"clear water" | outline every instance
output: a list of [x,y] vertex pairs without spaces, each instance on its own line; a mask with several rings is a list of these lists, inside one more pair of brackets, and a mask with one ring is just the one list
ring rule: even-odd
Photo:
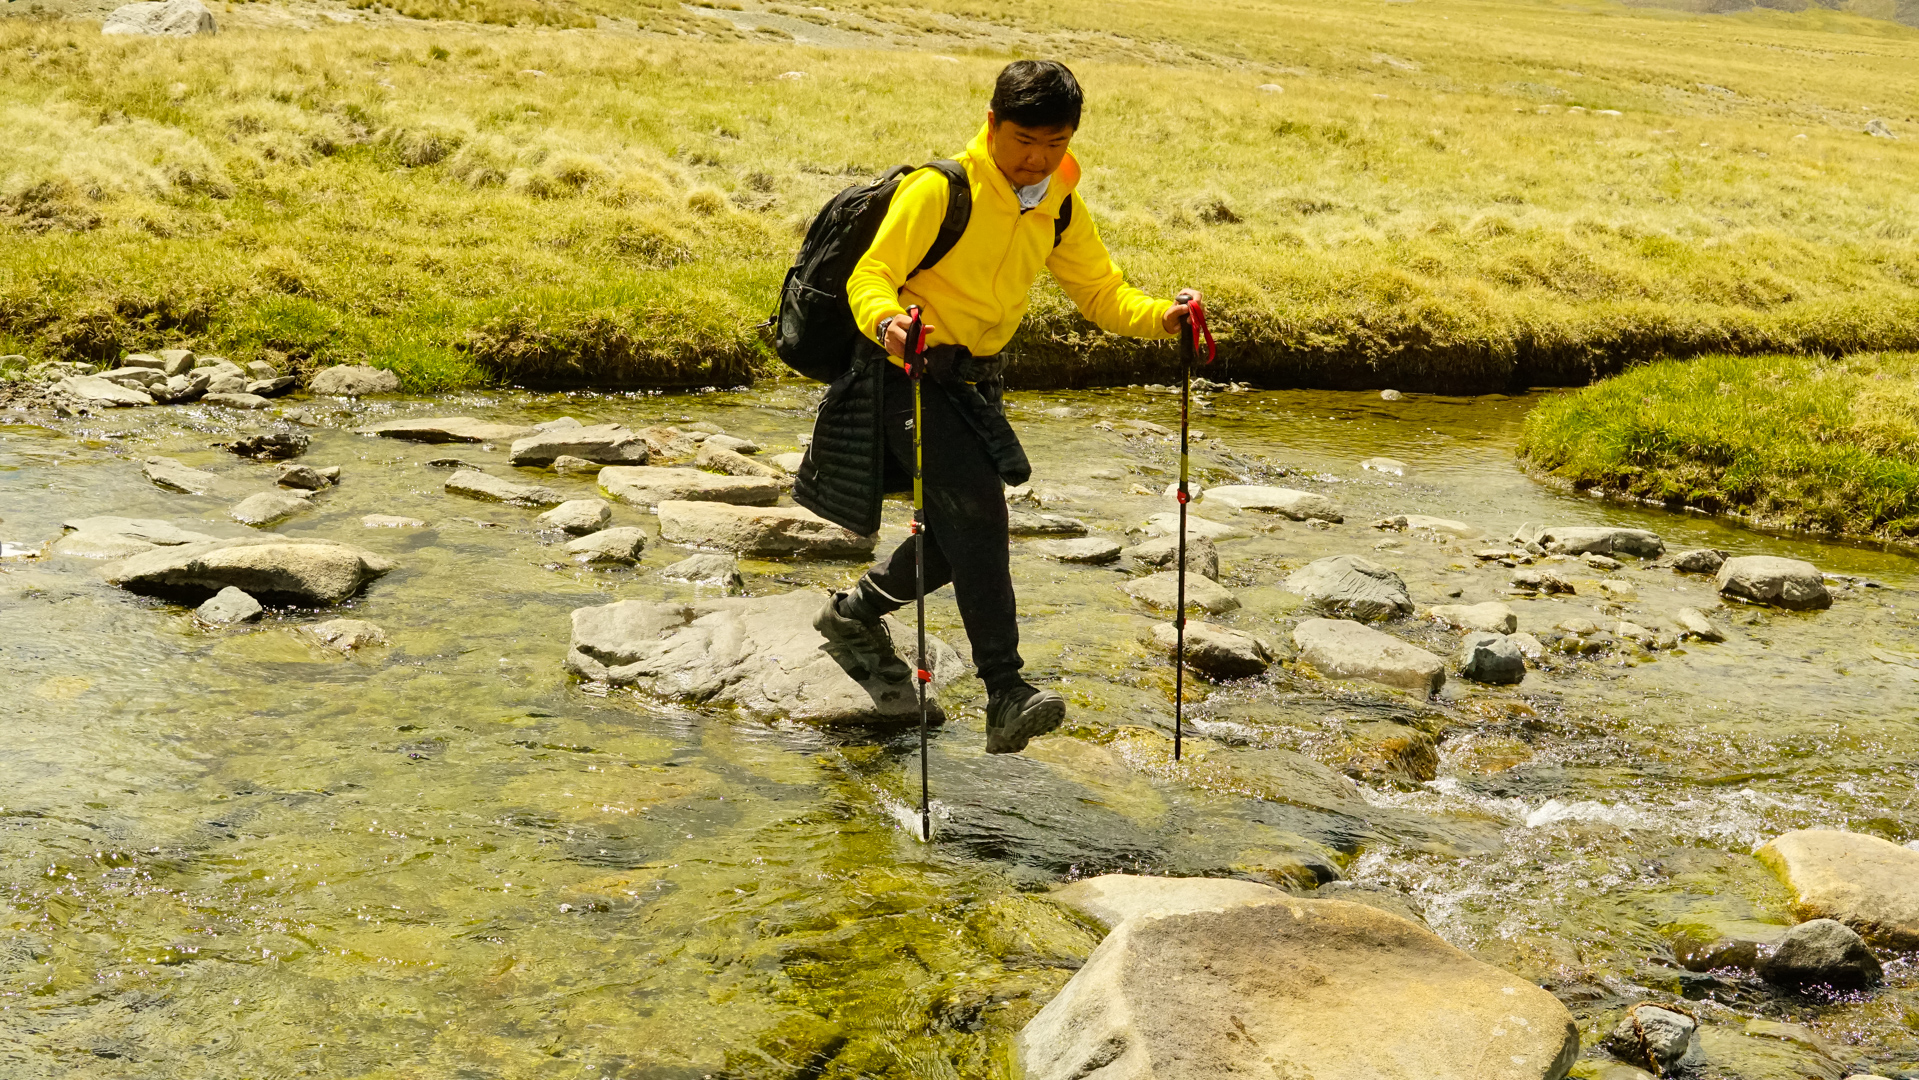
[[[1750,1017],[1808,1023],[1860,1069],[1919,1064],[1919,975],[1896,961],[1887,989],[1840,1003],[1783,998],[1755,983],[1687,975],[1669,962],[1673,928],[1789,922],[1782,892],[1749,852],[1783,829],[1830,825],[1919,840],[1919,658],[1919,564],[1900,554],[1774,537],[1558,491],[1523,475],[1511,452],[1526,398],[1380,400],[1360,393],[1220,393],[1199,416],[1201,476],[1308,486],[1342,500],[1347,522],[1329,531],[1196,505],[1252,534],[1221,545],[1224,579],[1245,604],[1221,622],[1283,641],[1298,602],[1278,586],[1289,569],[1328,553],[1366,553],[1401,572],[1419,603],[1504,599],[1506,572],[1479,564],[1472,548],[1371,530],[1373,518],[1409,511],[1465,520],[1500,538],[1520,524],[1624,523],[1658,530],[1669,544],[1793,555],[1887,587],[1847,586],[1822,614],[1718,611],[1728,643],[1571,662],[1513,689],[1455,688],[1431,708],[1278,670],[1263,681],[1190,690],[1195,766],[1167,761],[1171,673],[1140,640],[1155,620],[1118,591],[1122,570],[1057,564],[1015,547],[1029,671],[1069,693],[1073,725],[1018,757],[985,757],[976,689],[951,691],[956,720],[932,738],[936,840],[915,840],[916,738],[909,732],[823,733],[579,686],[561,671],[571,609],[621,598],[688,595],[652,572],[687,554],[656,542],[636,570],[585,570],[565,561],[528,511],[448,497],[431,459],[456,456],[506,476],[504,447],[414,445],[353,435],[354,425],[399,414],[717,424],[777,452],[795,448],[809,421],[803,384],[747,392],[617,397],[486,394],[427,401],[309,402],[312,464],[344,466],[344,482],[276,532],[352,540],[400,564],[343,612],[381,625],[392,644],[344,658],[288,632],[317,614],[279,611],[257,628],[208,633],[183,608],[118,592],[85,559],[0,559],[0,1075],[34,1077],[976,1077],[1008,1075],[1010,1037],[1066,980],[1097,939],[1034,894],[1063,879],[1109,871],[1276,876],[1315,857],[1410,906],[1455,945],[1548,986],[1576,1011],[1590,1054],[1620,1004],[1639,996],[1686,997],[1718,1037],[1707,1076],[1803,1076],[1791,1044],[1741,1035]],[[174,407],[0,429],[0,540],[37,549],[69,518],[114,513],[238,536],[222,500],[167,493],[140,477],[139,459],[159,453],[270,487],[271,470],[211,444],[281,420]],[[1013,407],[1050,505],[1117,539],[1160,510],[1175,460],[1169,443],[1094,429],[1100,418],[1177,422],[1177,399],[1141,390],[1016,395]],[[1353,724],[1394,716],[1444,729],[1438,781],[1366,788],[1357,805],[1255,792],[1203,762],[1241,747],[1283,747],[1337,761]],[[1642,622],[1713,601],[1709,582],[1628,565],[1626,617]],[[859,565],[745,563],[751,593],[845,583]],[[1600,599],[1511,600],[1527,630],[1598,613]],[[956,611],[944,595],[929,604],[934,631],[963,646]],[[369,512],[421,517],[428,530],[364,529]],[[1404,479],[1358,468],[1376,454],[1408,463]],[[527,473],[585,497],[591,479]],[[1412,625],[1400,631],[1439,649],[1452,635]],[[653,528],[647,514],[618,506],[615,523]]]

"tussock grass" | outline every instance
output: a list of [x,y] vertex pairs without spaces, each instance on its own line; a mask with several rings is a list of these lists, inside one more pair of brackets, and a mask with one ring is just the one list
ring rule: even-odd
[[[1511,0],[1355,9],[1326,3],[1164,3],[838,2],[790,10],[888,49],[832,50],[773,43],[702,12],[631,0],[539,0],[567,18],[618,19],[619,30],[554,30],[565,18],[527,15],[510,31],[469,22],[292,32],[232,29],[208,40],[105,39],[87,23],[0,20],[0,123],[0,348],[97,360],[181,340],[231,355],[274,354],[299,366],[370,359],[424,390],[496,379],[636,385],[728,384],[777,367],[754,333],[807,219],[830,192],[897,162],[956,152],[977,126],[995,71],[1013,53],[1059,54],[1073,62],[1092,98],[1080,140],[1087,201],[1130,276],[1159,292],[1191,281],[1213,294],[1230,377],[1281,385],[1470,389],[1586,381],[1642,358],[1699,353],[1919,349],[1919,202],[1908,180],[1919,164],[1919,33],[1826,11],[1818,25],[1774,11],[1724,19],[1607,7],[1585,14]],[[1097,335],[1047,283],[1015,348],[1014,381],[1031,387],[1165,378],[1172,351]],[[1864,135],[1876,116],[1911,139]],[[631,30],[670,16],[672,36]]]
[[1911,543],[1919,539],[1919,354],[1856,354],[1837,361],[1815,357],[1717,356],[1645,365],[1594,386],[1553,397],[1528,414],[1520,452],[1538,467],[1583,489],[1596,487],[1679,506],[1738,513],[1764,525]]

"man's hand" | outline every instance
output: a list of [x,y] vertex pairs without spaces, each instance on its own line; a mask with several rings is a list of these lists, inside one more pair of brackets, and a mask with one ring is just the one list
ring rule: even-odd
[[[901,315],[892,318],[885,331],[884,345],[888,353],[895,358],[905,360],[908,341],[908,334],[912,321],[909,316]],[[935,327],[931,324],[922,322],[922,329],[929,334]]]
[[1175,305],[1168,310],[1162,320],[1163,330],[1169,334],[1178,333],[1184,324],[1188,310],[1186,305],[1190,302],[1200,302],[1204,299],[1199,289],[1189,287],[1178,290],[1175,295]]

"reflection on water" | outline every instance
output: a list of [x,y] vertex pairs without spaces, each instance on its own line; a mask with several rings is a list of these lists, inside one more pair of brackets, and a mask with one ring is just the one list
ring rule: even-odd
[[[1251,534],[1222,544],[1223,580],[1246,605],[1221,621],[1283,643],[1298,602],[1278,586],[1289,569],[1327,553],[1364,552],[1401,572],[1419,604],[1504,599],[1505,577],[1461,547],[1367,528],[1386,513],[1436,513],[1504,536],[1521,523],[1621,523],[1656,529],[1669,544],[1793,555],[1860,579],[1819,615],[1722,610],[1726,644],[1561,662],[1512,691],[1456,687],[1431,707],[1278,670],[1263,682],[1193,690],[1194,759],[1175,767],[1166,755],[1171,673],[1140,639],[1154,621],[1116,589],[1126,572],[1015,555],[1029,670],[1069,693],[1074,723],[1018,758],[986,758],[976,688],[951,691],[956,721],[933,735],[935,842],[917,842],[916,733],[826,733],[582,688],[561,673],[571,609],[621,598],[691,595],[653,572],[686,553],[654,542],[637,570],[579,569],[523,510],[447,497],[432,459],[456,456],[505,476],[504,447],[419,446],[352,435],[353,425],[397,414],[718,424],[775,452],[794,449],[808,425],[806,386],[687,396],[470,395],[435,402],[309,403],[313,465],[342,464],[344,481],[276,532],[350,539],[399,562],[347,612],[384,627],[392,645],[346,658],[286,632],[313,615],[281,611],[257,628],[207,633],[181,608],[104,587],[92,562],[57,557],[0,561],[0,690],[8,703],[0,795],[0,1071],[9,1077],[1003,1076],[1009,1039],[1096,943],[1088,929],[1032,895],[1058,879],[1115,870],[1248,876],[1301,889],[1340,874],[1342,892],[1419,912],[1449,940],[1557,991],[1581,1019],[1590,1048],[1610,1008],[1647,991],[1691,997],[1715,1031],[1758,1017],[1800,1021],[1882,1063],[1919,1062],[1919,977],[1894,964],[1892,988],[1855,1003],[1819,1004],[1676,969],[1668,945],[1676,929],[1787,922],[1781,891],[1748,852],[1783,829],[1824,824],[1919,839],[1919,669],[1915,563],[1897,554],[1778,538],[1556,491],[1525,478],[1510,453],[1526,398],[1409,399],[1326,393],[1219,394],[1197,420],[1201,477],[1301,484],[1338,497],[1347,523],[1327,531],[1196,505]],[[159,453],[268,487],[272,470],[213,449],[234,423],[209,409],[159,409],[0,430],[0,539],[37,549],[69,518],[114,513],[238,536],[222,501],[161,491],[140,478],[139,459]],[[1160,510],[1174,447],[1093,427],[1098,420],[1176,421],[1176,399],[1139,391],[1015,395],[1045,504],[1115,538]],[[1340,764],[1374,723],[1438,731],[1441,775],[1428,784],[1348,784],[1308,759]],[[1712,601],[1708,583],[1630,564],[1623,616],[1647,623]],[[848,582],[858,565],[745,563],[753,593]],[[1512,600],[1527,630],[1614,610],[1584,596]],[[1775,1076],[1748,1041],[1722,1044],[1721,1075]],[[928,604],[933,630],[964,642],[949,596]],[[424,518],[425,530],[362,528],[369,512]],[[527,473],[568,493],[594,494],[590,478]],[[1405,478],[1359,470],[1375,454],[1406,462]],[[1409,624],[1399,631],[1438,649],[1451,635]],[[620,506],[614,523],[654,528],[648,515]],[[903,534],[904,508],[891,506],[886,543]]]

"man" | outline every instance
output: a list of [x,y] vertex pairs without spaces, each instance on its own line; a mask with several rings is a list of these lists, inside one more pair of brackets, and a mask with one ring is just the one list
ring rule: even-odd
[[[1026,311],[1031,285],[1048,268],[1087,318],[1106,331],[1142,338],[1172,337],[1187,313],[1183,303],[1154,300],[1126,283],[1074,189],[1082,171],[1067,147],[1080,124],[1083,94],[1070,70],[1055,61],[1016,61],[999,74],[984,127],[959,159],[971,190],[971,212],[960,239],[938,263],[914,272],[934,244],[949,207],[949,179],[934,169],[919,170],[902,180],[873,242],[847,281],[849,304],[866,337],[851,373],[830,389],[796,493],[797,500],[830,518],[858,518],[862,499],[875,508],[885,482],[873,472],[908,478],[913,457],[913,393],[904,368],[911,305],[919,306],[927,335],[927,372],[922,382],[926,587],[930,592],[951,582],[981,680],[987,686],[988,753],[1019,752],[1031,738],[1056,729],[1066,715],[1064,698],[1022,679],[1003,483],[1024,483],[1031,469],[1002,411],[1001,353]],[[851,588],[830,598],[814,625],[857,664],[887,679],[904,679],[910,671],[894,649],[880,617],[915,600],[915,537],[910,537]],[[872,439],[862,433],[866,415],[878,422]]]

